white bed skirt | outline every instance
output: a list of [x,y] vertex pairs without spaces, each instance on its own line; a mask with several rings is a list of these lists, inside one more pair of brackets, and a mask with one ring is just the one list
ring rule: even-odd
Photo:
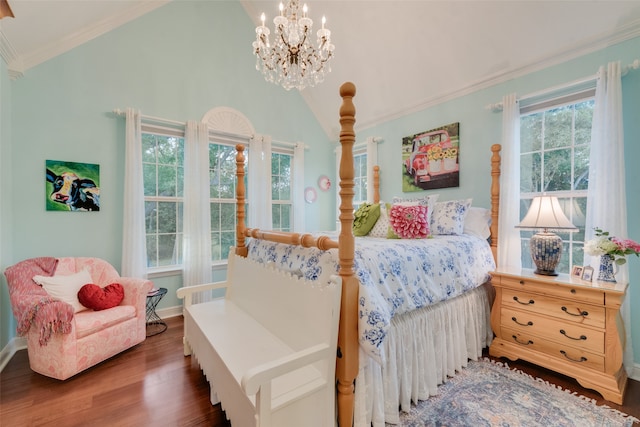
[[392,325],[384,344],[385,362],[384,367],[360,350],[360,369],[356,380],[354,426],[359,427],[384,427],[385,423],[399,424],[400,410],[409,412],[411,401],[424,400],[437,393],[437,387],[466,365],[469,359],[476,360],[481,357],[483,348],[490,345],[493,335],[490,325],[490,310],[493,299],[493,287],[489,284],[485,284],[465,294],[448,301],[401,315],[392,319]]

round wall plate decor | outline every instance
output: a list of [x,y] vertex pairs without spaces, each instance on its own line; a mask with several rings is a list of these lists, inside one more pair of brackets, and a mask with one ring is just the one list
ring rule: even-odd
[[306,187],[304,191],[304,197],[306,202],[309,203],[313,203],[316,201],[317,197],[317,193],[314,187]]
[[323,175],[318,178],[318,185],[321,190],[326,191],[330,189],[331,185],[331,181],[328,176],[324,175]]

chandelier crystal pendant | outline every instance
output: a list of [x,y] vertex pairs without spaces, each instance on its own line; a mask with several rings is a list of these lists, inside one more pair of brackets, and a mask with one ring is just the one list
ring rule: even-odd
[[331,71],[329,61],[332,57],[335,47],[331,42],[330,37],[331,31],[325,28],[326,18],[322,17],[322,28],[317,31],[317,48],[310,40],[313,22],[307,15],[307,5],[300,7],[299,1],[291,0],[279,5],[280,14],[274,18],[274,39],[272,45],[269,39],[270,31],[265,25],[265,13],[261,15],[262,24],[256,28],[256,41],[252,43],[256,59],[256,69],[262,72],[268,82],[281,85],[287,90],[294,88],[302,90],[307,86],[314,86],[324,80],[325,75]]

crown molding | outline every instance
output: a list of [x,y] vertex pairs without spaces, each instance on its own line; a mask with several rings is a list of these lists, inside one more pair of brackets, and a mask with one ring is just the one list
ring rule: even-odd
[[423,100],[413,105],[391,113],[375,117],[356,126],[356,130],[362,130],[373,127],[378,124],[397,119],[435,106],[458,98],[531,73],[542,70],[597,51],[640,36],[640,19],[620,27],[616,31],[581,41],[566,49],[549,56],[542,58],[522,67],[494,75],[471,84],[458,90]]
[[0,28],[0,55],[4,61],[7,65],[14,61],[16,61],[18,57],[17,53],[9,41],[6,37]]
[[151,11],[170,2],[172,0],[145,0],[145,1],[117,15],[105,19],[82,29],[58,41],[53,41],[33,52],[18,57],[21,67],[13,67],[11,62],[7,62],[10,68],[23,72],[35,66],[70,50],[106,33]]

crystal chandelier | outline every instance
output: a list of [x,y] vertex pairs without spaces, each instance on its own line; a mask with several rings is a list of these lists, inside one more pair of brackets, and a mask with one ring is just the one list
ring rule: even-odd
[[294,88],[301,90],[308,86],[312,86],[323,81],[325,74],[331,71],[329,61],[332,57],[335,47],[330,40],[331,31],[325,28],[326,17],[322,17],[322,28],[317,31],[317,48],[309,39],[313,22],[307,15],[307,4],[301,8],[298,0],[289,0],[285,6],[281,2],[279,6],[280,14],[274,18],[274,42],[272,46],[269,39],[270,31],[265,25],[265,13],[261,15],[262,25],[256,27],[256,40],[253,44],[254,52],[257,58],[256,63],[256,69],[262,72],[266,80],[275,84],[280,84],[287,90]]

